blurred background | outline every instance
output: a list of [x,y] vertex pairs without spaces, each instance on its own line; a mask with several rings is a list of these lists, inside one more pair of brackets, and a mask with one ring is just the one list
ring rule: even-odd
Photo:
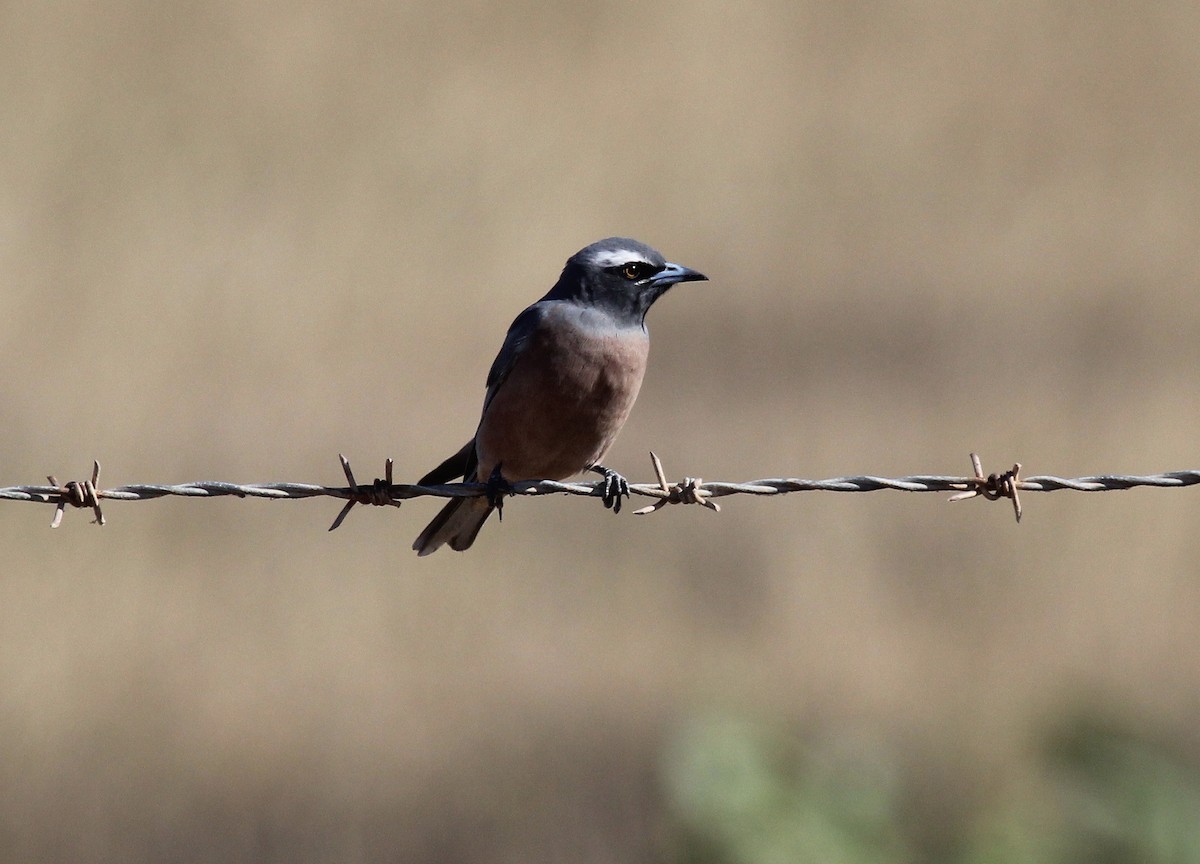
[[[612,233],[638,237],[713,280],[674,289],[650,314],[654,351],[640,401],[608,461],[636,481],[651,481],[651,447],[675,480],[967,472],[972,449],[992,472],[1022,461],[1026,474],[1144,473],[1196,467],[1200,306],[1200,7],[1194,3],[706,2],[116,2],[4,6],[0,25],[0,486],[84,478],[99,458],[102,486],[206,480],[343,483],[338,452],[368,481],[394,456],[398,480],[413,481],[473,433],[487,369],[511,319],[552,284],[568,254]],[[439,503],[358,509],[330,535],[339,501],[178,500],[106,505],[103,530],[77,510],[52,534],[50,506],[0,505],[0,856],[9,861],[852,862],[1200,861],[1200,552],[1195,491],[1144,490],[1100,495],[1028,495],[1019,527],[1007,502],[946,505],[944,495],[814,493],[616,518],[586,498],[514,500],[470,552],[418,560],[408,547]]]

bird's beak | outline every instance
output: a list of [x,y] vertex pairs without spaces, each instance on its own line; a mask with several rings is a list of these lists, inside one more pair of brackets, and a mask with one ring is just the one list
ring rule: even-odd
[[673,263],[667,263],[663,269],[649,280],[652,285],[665,288],[681,282],[692,281],[707,281],[708,277],[698,271]]

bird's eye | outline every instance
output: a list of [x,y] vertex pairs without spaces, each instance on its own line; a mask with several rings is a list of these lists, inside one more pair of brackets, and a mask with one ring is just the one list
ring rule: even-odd
[[627,280],[634,281],[642,278],[647,275],[648,269],[647,265],[642,262],[631,262],[624,265],[621,269],[621,273]]

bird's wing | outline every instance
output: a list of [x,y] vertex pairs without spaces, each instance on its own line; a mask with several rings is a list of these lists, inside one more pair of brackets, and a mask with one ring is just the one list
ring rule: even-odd
[[507,333],[505,340],[490,369],[486,382],[487,390],[483,406],[484,414],[494,396],[505,380],[529,342],[530,338],[547,314],[547,301],[540,301],[525,309],[512,323]]
[[[487,379],[487,390],[483,407],[484,413],[495,394],[504,381],[528,342],[531,335],[545,316],[546,310],[542,303],[537,303],[524,310],[513,322],[509,329],[504,342],[490,369]],[[462,476],[469,481],[473,480],[477,464],[477,456],[474,437],[459,450],[421,478],[418,485],[435,485],[449,482]]]

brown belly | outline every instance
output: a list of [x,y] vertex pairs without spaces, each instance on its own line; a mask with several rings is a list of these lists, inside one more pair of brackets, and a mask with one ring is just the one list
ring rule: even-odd
[[583,331],[560,321],[531,335],[530,341],[488,404],[476,436],[480,479],[487,479],[498,464],[505,479],[564,479],[587,469],[603,457],[630,413],[641,384],[648,352],[648,337],[639,329],[601,333]]

